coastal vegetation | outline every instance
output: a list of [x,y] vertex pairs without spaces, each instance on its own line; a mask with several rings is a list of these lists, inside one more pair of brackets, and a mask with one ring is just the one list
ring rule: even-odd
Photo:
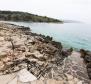
[[9,21],[26,21],[39,22],[56,22],[54,23],[61,22],[61,23],[64,22],[57,19],[50,18],[46,16],[40,16],[33,14],[25,12],[13,11],[0,11],[0,20]]

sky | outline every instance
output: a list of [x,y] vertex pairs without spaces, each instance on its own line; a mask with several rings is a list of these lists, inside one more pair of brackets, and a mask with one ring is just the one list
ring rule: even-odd
[[85,22],[88,23],[86,22],[91,22],[91,0],[0,0],[0,10],[7,10],[18,11],[22,11],[31,13],[40,15],[47,16],[55,18],[68,20],[73,20]]

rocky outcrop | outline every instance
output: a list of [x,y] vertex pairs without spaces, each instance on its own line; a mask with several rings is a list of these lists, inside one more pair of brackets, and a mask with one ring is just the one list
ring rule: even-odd
[[[72,56],[69,56],[66,58],[65,59],[63,63],[64,63],[63,66],[63,71],[64,73],[72,75],[73,77],[74,79],[74,77],[80,79],[78,80],[82,81],[82,84],[90,84],[90,82],[87,72],[86,67],[84,63],[82,58],[80,58],[80,53],[78,52],[72,51],[74,52],[70,55]],[[73,84],[74,84],[74,83],[73,82]]]
[[87,70],[89,78],[91,79],[91,52],[89,51],[87,51],[83,49],[80,50],[81,56],[83,58],[86,65]]
[[[46,84],[44,83],[49,84],[90,84],[90,81],[87,74],[86,69],[83,63],[83,61],[80,57],[80,54],[77,52],[73,52],[71,56],[68,56],[68,57],[64,59],[63,64],[59,66],[57,66],[54,64],[50,65],[46,64],[44,68],[44,66],[40,66],[37,64],[33,62],[30,63],[30,61],[26,59],[21,61],[24,62],[28,63],[28,67],[25,68],[24,66],[24,70],[22,67],[22,70],[20,70],[14,73],[14,71],[12,74],[2,75],[0,77],[0,82],[2,82],[4,84],[30,84],[30,83],[33,84]],[[5,81],[4,82],[4,77],[7,80]],[[19,64],[18,60],[16,63]],[[39,73],[37,76],[36,73],[37,73],[39,72]],[[24,63],[20,63],[23,65],[24,65]],[[18,64],[17,66],[19,66]],[[35,67],[36,65],[36,69]]]
[[[51,66],[53,62],[56,66],[61,65],[62,60],[69,55],[67,50],[64,51],[62,48],[62,44],[58,42],[53,41],[52,37],[34,33],[31,32],[30,28],[22,26],[18,26],[13,24],[4,23],[0,23],[0,47],[1,45],[0,50],[0,65],[2,65],[0,69],[0,72],[1,70],[2,74],[11,73],[15,72],[21,69],[21,67],[23,67],[30,66],[30,65],[37,70],[36,67],[39,66],[39,67],[41,66],[40,70],[41,70],[46,66],[51,67]],[[38,73],[38,71],[36,74],[37,77]],[[23,64],[24,62],[24,66]]]
[[[53,38],[49,36],[45,36],[40,34],[32,33],[30,29],[31,28],[19,26],[11,24],[0,23],[0,76],[1,78],[7,75],[13,74],[25,69],[27,70],[26,72],[27,74],[27,71],[33,75],[33,77],[35,77],[38,79],[35,81],[39,82],[41,81],[44,83],[43,81],[45,81],[49,84],[53,83],[54,80],[56,82],[53,84],[57,84],[57,81],[60,81],[59,84],[63,82],[63,84],[65,83],[68,84],[78,84],[80,83],[87,84],[85,83],[89,84],[89,81],[86,70],[85,71],[86,67],[84,66],[82,66],[82,60],[78,61],[77,62],[77,56],[80,57],[79,54],[71,54],[73,53],[73,49],[72,48],[68,49],[64,49],[61,43],[59,42],[53,41]],[[12,81],[16,81],[18,79],[16,78]],[[72,56],[76,56],[76,57],[72,57]],[[13,84],[12,82],[9,84]],[[20,83],[23,84],[25,83]],[[2,81],[1,79],[0,81]],[[30,83],[32,84],[32,82]],[[7,84],[6,82],[5,84]],[[27,84],[26,82],[25,84]]]

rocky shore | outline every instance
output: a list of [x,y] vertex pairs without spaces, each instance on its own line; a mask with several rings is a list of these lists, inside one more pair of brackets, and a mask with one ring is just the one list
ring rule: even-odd
[[[49,83],[45,83],[47,84],[90,84],[90,78],[89,80],[90,75],[90,73],[88,78],[87,72],[89,73],[90,68],[89,70],[88,70],[83,62],[82,58],[80,58],[80,54],[82,57],[82,52],[81,54],[78,52],[74,52],[72,48],[68,49],[64,49],[61,43],[59,42],[54,41],[52,37],[48,36],[45,36],[40,34],[32,33],[30,28],[22,26],[14,25],[15,24],[4,23],[0,22],[0,84],[2,81],[2,84],[38,84],[45,84],[44,82],[44,80]],[[24,78],[26,79],[27,79],[26,83],[23,81],[25,80],[21,80],[21,83],[17,83],[17,79],[20,80],[17,77],[21,76],[18,74],[22,73],[23,75],[23,72],[32,74],[34,78],[35,77],[36,80],[31,82],[30,78],[28,82],[28,79],[30,77]],[[89,67],[90,67],[91,63],[86,66]],[[11,77],[11,79],[7,79],[7,77]],[[7,82],[3,80],[6,78]],[[14,78],[14,83],[12,83],[12,81]],[[13,73],[16,76],[12,76]],[[33,82],[37,81],[37,83],[35,83]],[[76,60],[79,58],[79,61]],[[55,81],[55,83],[52,82]],[[42,81],[39,83],[38,82]]]
[[91,52],[89,51],[87,51],[83,49],[80,50],[81,56],[84,60],[84,62],[86,65],[87,70],[89,78],[91,79]]

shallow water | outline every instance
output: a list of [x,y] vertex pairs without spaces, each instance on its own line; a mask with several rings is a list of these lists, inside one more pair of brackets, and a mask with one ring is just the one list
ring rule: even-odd
[[74,47],[75,49],[79,49],[83,48],[84,49],[91,50],[91,26],[90,24],[78,23],[68,23],[60,24],[46,23],[39,23],[25,22],[9,22],[12,23],[19,25],[26,26],[31,28],[33,32],[37,33],[41,34],[39,33],[46,35],[52,36],[54,40],[62,42],[62,43],[64,46],[65,47]]

